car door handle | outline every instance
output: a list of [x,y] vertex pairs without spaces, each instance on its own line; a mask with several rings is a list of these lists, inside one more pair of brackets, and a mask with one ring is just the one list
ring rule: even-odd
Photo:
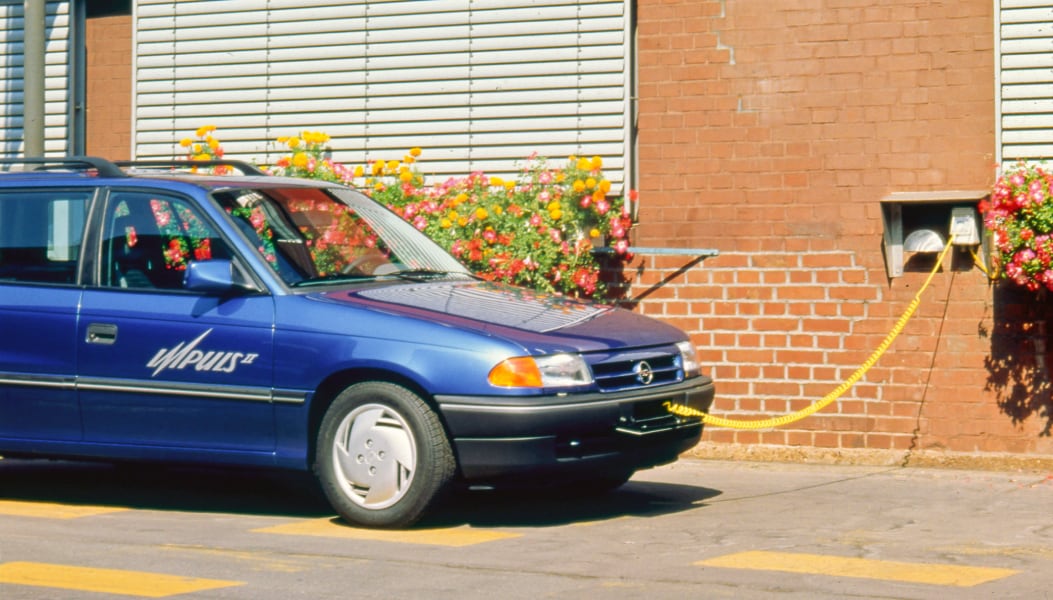
[[93,323],[88,325],[86,341],[90,343],[107,345],[111,345],[115,343],[117,338],[117,326],[114,324]]

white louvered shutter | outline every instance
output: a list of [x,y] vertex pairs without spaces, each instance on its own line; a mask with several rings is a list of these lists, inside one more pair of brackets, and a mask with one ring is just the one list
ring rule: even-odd
[[[44,149],[47,156],[63,156],[69,152],[70,72],[70,13],[68,1],[46,2],[45,31],[45,105],[44,109],[45,141]],[[24,0],[0,0],[0,43],[8,52],[0,55],[0,113],[3,117],[0,123],[0,156],[15,157],[24,155],[24,8]]]
[[437,179],[478,170],[497,175],[513,175],[531,153],[560,160],[571,154],[604,156],[605,173],[617,184],[623,181],[630,150],[627,17],[624,0],[407,0],[349,2],[288,0],[175,1],[139,0],[136,12],[136,79],[134,155],[142,158],[180,156],[178,141],[203,124],[215,124],[227,155],[269,164],[283,154],[274,139],[306,130],[323,131],[331,135],[334,159],[352,165],[379,159],[401,159],[410,147],[423,147],[421,171]]
[[1053,3],[1049,0],[1001,0],[999,13],[998,66],[999,149],[1002,164],[1007,165],[1020,160],[1053,160]]

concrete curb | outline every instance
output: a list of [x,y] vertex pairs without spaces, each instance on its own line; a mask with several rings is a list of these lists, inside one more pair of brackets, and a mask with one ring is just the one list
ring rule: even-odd
[[744,445],[703,442],[684,454],[685,457],[716,460],[871,466],[894,466],[999,471],[1053,472],[1053,456],[1044,455],[1034,456],[1010,454],[980,453],[962,453],[926,450],[902,451],[866,449],[837,449],[764,445]]

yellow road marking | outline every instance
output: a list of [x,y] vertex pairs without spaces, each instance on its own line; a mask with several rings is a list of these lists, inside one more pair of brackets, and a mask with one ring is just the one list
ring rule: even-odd
[[207,590],[244,585],[244,582],[191,578],[155,573],[108,569],[102,569],[29,562],[0,563],[0,583],[65,589],[154,598],[159,598]]
[[1019,572],[1011,569],[976,567],[927,563],[909,563],[811,554],[752,551],[722,556],[697,562],[695,565],[728,568],[777,571],[810,574],[886,580],[949,586],[970,587],[1013,575]]
[[126,511],[126,508],[98,506],[82,506],[52,503],[0,500],[0,514],[14,516],[57,519],[72,519],[116,512]]
[[466,546],[522,536],[521,534],[475,529],[468,527],[426,529],[412,530],[381,530],[350,527],[328,518],[304,521],[253,530],[253,532],[339,538],[456,547]]

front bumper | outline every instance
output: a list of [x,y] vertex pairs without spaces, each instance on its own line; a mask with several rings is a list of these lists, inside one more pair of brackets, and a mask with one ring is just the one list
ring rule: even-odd
[[495,480],[511,477],[575,475],[605,471],[622,472],[643,469],[674,461],[681,453],[697,444],[702,434],[701,419],[676,417],[667,411],[663,403],[671,402],[706,412],[714,398],[714,384],[708,377],[701,376],[676,384],[611,393],[573,394],[537,398],[440,396],[436,399],[451,436],[462,476],[468,481]]

